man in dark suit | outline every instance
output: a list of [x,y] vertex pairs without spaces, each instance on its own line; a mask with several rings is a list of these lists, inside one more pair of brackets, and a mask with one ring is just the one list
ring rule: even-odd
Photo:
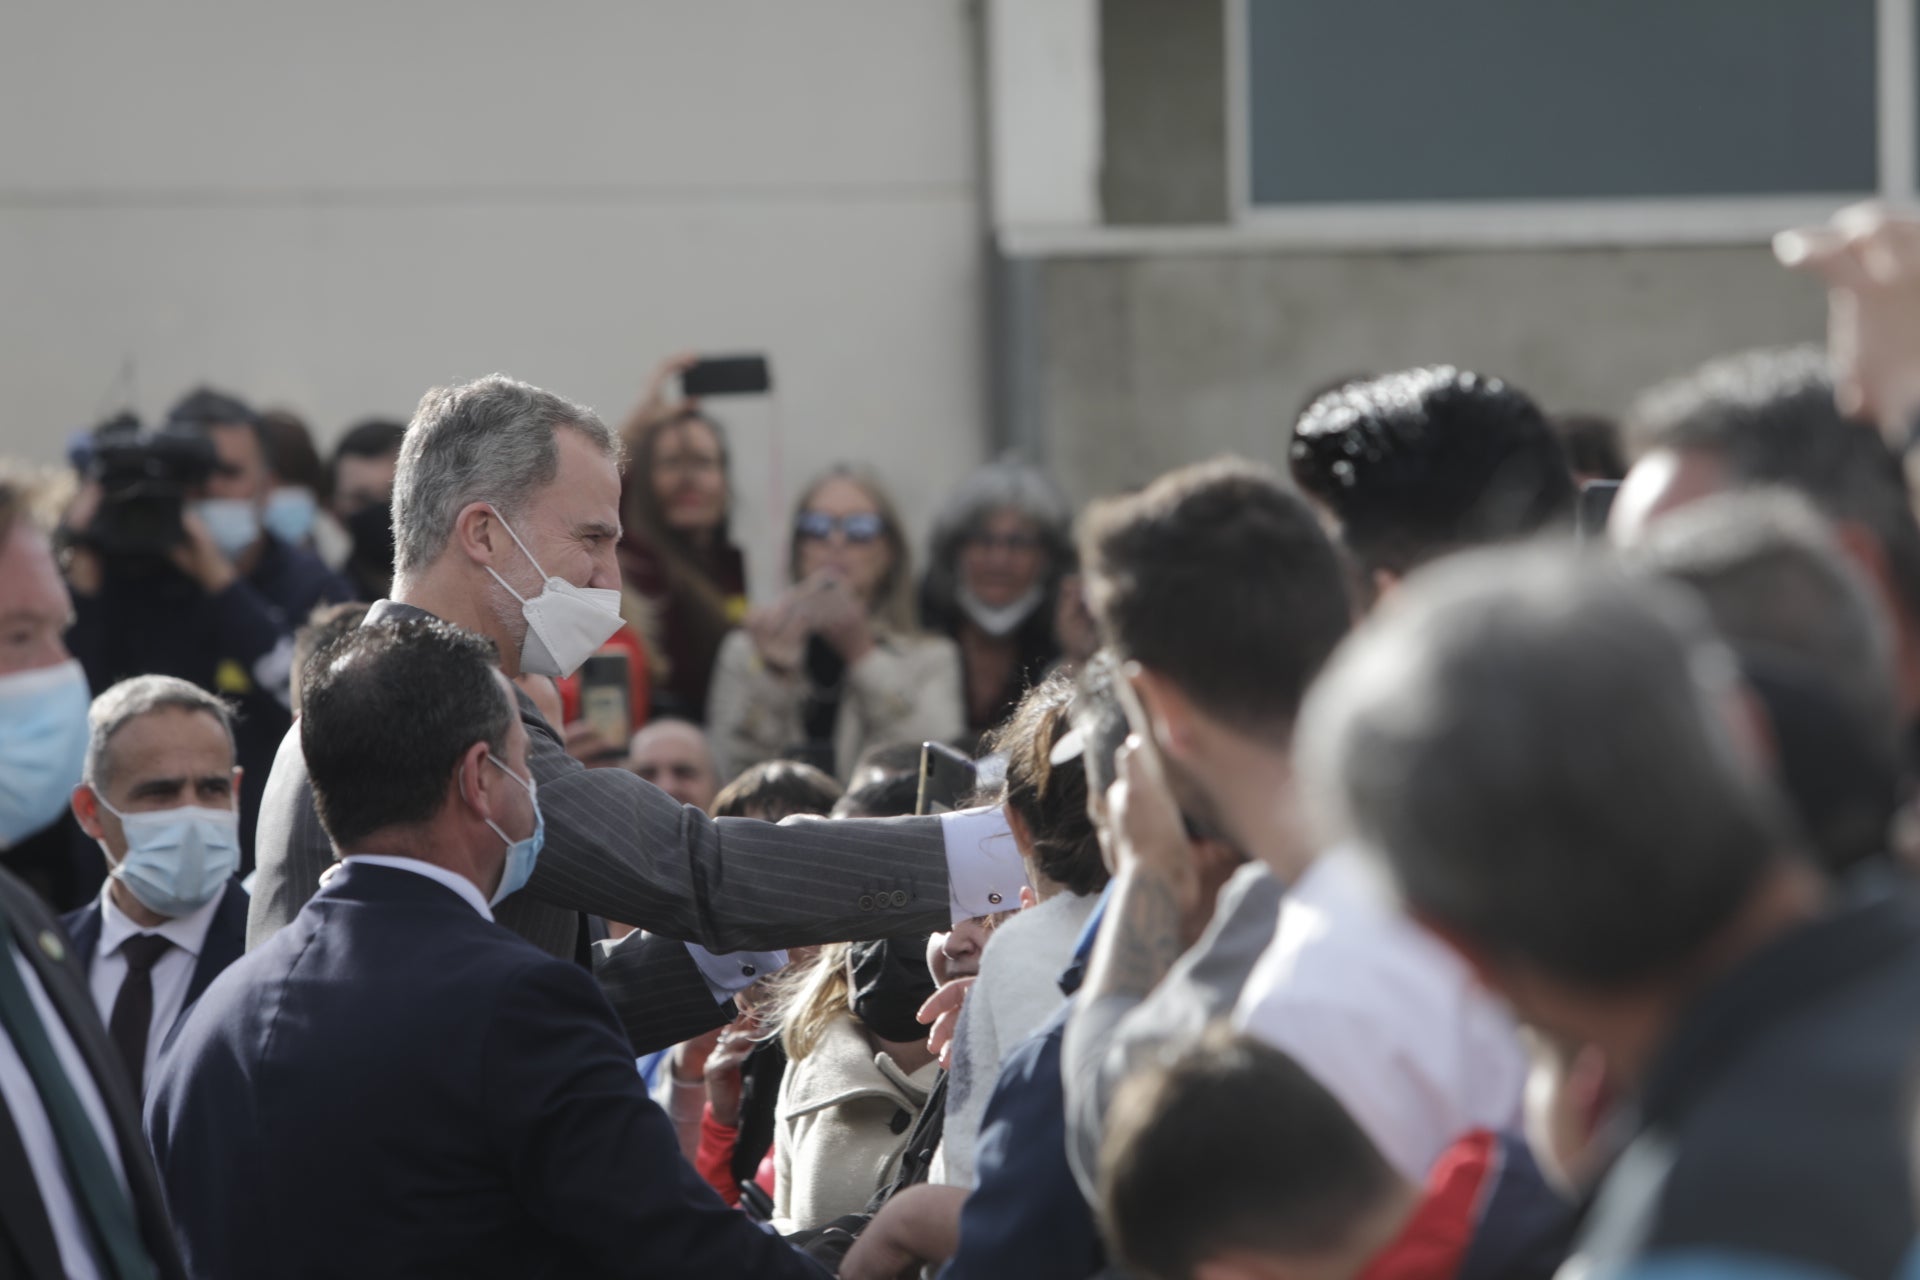
[[215,976],[244,952],[247,895],[234,878],[240,850],[235,812],[239,780],[229,712],[224,702],[182,679],[151,674],[120,682],[93,700],[86,774],[70,800],[76,819],[106,852],[110,877],[96,901],[61,918],[100,1012],[137,1088],[141,1087],[171,1032]]
[[362,627],[323,652],[307,672],[300,734],[319,818],[344,855],[342,867],[287,927],[216,979],[157,1068],[146,1121],[190,1269],[196,1277],[613,1275],[821,1277],[824,1271],[720,1202],[680,1157],[669,1121],[647,1097],[615,1018],[589,975],[494,924],[490,909],[532,874],[545,835],[524,732],[490,643],[446,623],[419,620]]
[[[158,1181],[140,1131],[139,1105],[89,998],[85,978],[53,919],[29,888],[0,871],[0,1277],[183,1278]],[[0,475],[0,615],[7,623],[7,642],[0,646],[0,789],[11,812],[51,813],[55,787],[63,794],[72,784],[51,744],[65,740],[85,741],[85,696],[60,635],[71,609],[46,539],[26,520],[24,489]]]
[[[711,820],[622,769],[584,770],[528,700],[520,713],[531,740],[530,767],[547,800],[548,850],[528,887],[501,905],[500,922],[556,956],[573,955],[583,912],[640,928],[601,955],[595,969],[637,1049],[665,1047],[732,1017],[728,994],[751,981],[772,959],[707,954],[922,933],[1012,907],[1026,876],[998,810],[923,819],[772,825],[744,820]],[[616,547],[621,530],[619,440],[591,411],[527,384],[497,376],[426,394],[403,442],[394,495],[396,574],[391,600],[376,603],[367,622],[431,615],[492,639],[505,673],[570,674],[620,625]],[[255,947],[293,919],[335,854],[315,815],[300,746],[291,733],[278,753],[262,804],[248,942]]]

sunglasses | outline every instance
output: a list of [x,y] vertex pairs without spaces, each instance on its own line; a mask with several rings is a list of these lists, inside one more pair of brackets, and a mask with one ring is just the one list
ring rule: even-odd
[[796,520],[795,531],[798,537],[809,540],[826,540],[838,531],[848,543],[863,544],[879,540],[885,532],[885,523],[879,515],[871,513],[856,513],[837,517],[825,513],[808,511],[801,514]]

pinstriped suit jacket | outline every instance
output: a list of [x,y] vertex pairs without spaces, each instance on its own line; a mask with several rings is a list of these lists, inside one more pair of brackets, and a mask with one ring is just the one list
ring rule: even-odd
[[[556,956],[572,957],[581,911],[632,924],[641,930],[596,954],[596,975],[640,1053],[678,1042],[731,1018],[730,1006],[717,1004],[682,943],[691,940],[718,952],[770,949],[945,929],[951,916],[945,842],[939,819],[926,818],[770,824],[741,819],[712,820],[621,768],[588,770],[568,755],[558,734],[522,694],[519,705],[547,832],[530,884],[495,908],[496,920]],[[263,796],[256,837],[257,874],[247,926],[250,949],[290,921],[317,889],[319,877],[336,855],[315,813],[296,724],[281,745]],[[368,623],[427,615],[410,606],[382,600],[369,612]]]

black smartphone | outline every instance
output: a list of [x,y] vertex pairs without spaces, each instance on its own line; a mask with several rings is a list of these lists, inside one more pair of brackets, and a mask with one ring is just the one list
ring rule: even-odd
[[596,653],[587,659],[580,671],[580,715],[608,744],[616,744],[623,757],[632,734],[630,673],[627,655],[622,651]]
[[695,398],[721,396],[767,394],[771,388],[770,364],[764,355],[706,356],[684,370],[681,376],[681,390],[684,397]]
[[1596,480],[1585,483],[1579,492],[1576,510],[1575,532],[1576,540],[1582,543],[1605,541],[1607,524],[1611,508],[1620,488],[1619,481]]
[[923,744],[918,798],[915,812],[921,815],[944,813],[960,808],[977,789],[978,769],[974,761],[942,743],[929,741]]

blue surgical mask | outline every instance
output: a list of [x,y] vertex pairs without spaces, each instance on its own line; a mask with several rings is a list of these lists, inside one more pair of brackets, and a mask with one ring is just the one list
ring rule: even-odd
[[535,816],[534,831],[527,837],[517,841],[512,839],[492,819],[487,820],[489,826],[508,846],[502,877],[498,888],[490,900],[489,906],[496,905],[525,885],[530,878],[544,843],[544,818],[538,803],[536,784],[530,779],[522,779],[489,753],[488,759],[528,791]]
[[128,848],[123,861],[109,870],[142,905],[164,917],[178,917],[190,914],[216,897],[238,868],[240,857],[237,815],[231,810],[191,806],[123,814],[95,792],[100,806],[120,819]]
[[52,824],[67,806],[72,788],[81,780],[88,743],[89,688],[80,662],[71,660],[57,665],[0,676],[0,848],[6,848]]
[[260,514],[254,503],[245,499],[204,499],[194,505],[194,512],[206,526],[216,546],[229,558],[236,558],[257,542],[261,532]]
[[260,521],[267,530],[282,541],[292,544],[300,544],[307,538],[315,522],[317,511],[317,502],[313,493],[304,487],[289,487],[274,488],[269,497]]

